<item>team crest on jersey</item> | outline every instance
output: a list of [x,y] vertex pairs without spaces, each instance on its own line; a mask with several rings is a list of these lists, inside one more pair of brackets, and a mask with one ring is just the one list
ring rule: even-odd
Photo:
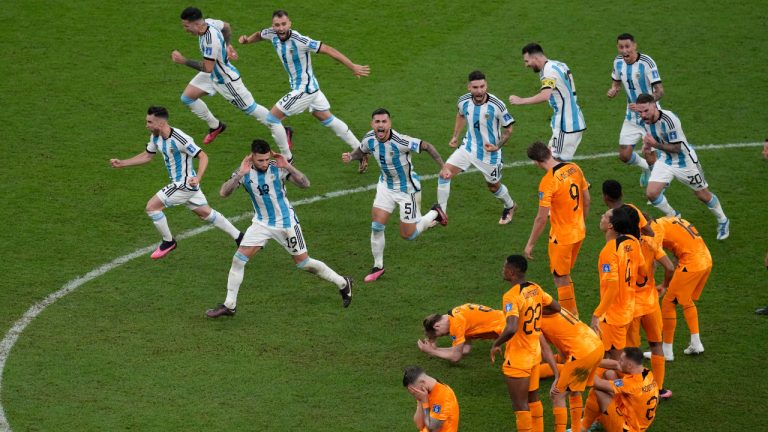
[[611,269],[611,268],[610,264],[602,264],[602,272],[605,273],[609,273]]
[[677,139],[677,133],[676,131],[672,131],[670,132],[669,133],[669,140],[673,140]]
[[635,74],[635,79],[638,80],[641,78],[641,75],[638,73]]
[[484,116],[486,118],[484,119],[488,119],[490,118],[490,114],[486,112]]
[[436,404],[434,405],[433,406],[433,412],[436,413],[440,413],[441,411],[441,405]]
[[614,385],[617,387],[622,387],[623,385],[623,380],[621,379],[616,379],[618,380],[614,380]]

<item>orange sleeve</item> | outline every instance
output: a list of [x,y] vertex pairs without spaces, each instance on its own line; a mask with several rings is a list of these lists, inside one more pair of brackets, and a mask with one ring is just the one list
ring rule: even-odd
[[551,201],[554,190],[554,181],[551,174],[548,170],[547,172],[543,177],[539,185],[539,206],[548,208],[551,207],[552,202]]
[[600,317],[605,314],[609,306],[613,303],[614,299],[618,292],[618,283],[619,279],[618,272],[618,255],[611,250],[615,241],[611,241],[601,253],[599,262],[600,266],[600,284],[602,289],[600,303],[594,312],[594,316]]
[[465,343],[466,324],[465,320],[454,317],[450,321],[450,334],[452,341],[452,346],[454,346]]

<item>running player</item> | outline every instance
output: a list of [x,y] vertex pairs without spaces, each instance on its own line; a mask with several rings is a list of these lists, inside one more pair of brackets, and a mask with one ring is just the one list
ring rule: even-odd
[[459,97],[454,130],[449,146],[455,148],[459,146],[458,137],[465,126],[469,125],[460,147],[456,149],[448,159],[440,173],[437,192],[439,205],[446,211],[450,189],[451,178],[473,165],[483,174],[489,191],[502,202],[504,206],[499,224],[508,224],[513,218],[516,206],[510,195],[506,186],[501,183],[503,164],[501,148],[505,145],[511,136],[514,120],[501,100],[487,92],[487,84],[485,76],[481,71],[472,71],[468,77],[468,93]]
[[[152,160],[157,152],[162,153],[171,183],[156,193],[147,203],[145,210],[162,236],[163,240],[159,247],[151,254],[151,259],[160,259],[176,248],[177,244],[171,233],[167,220],[163,212],[164,208],[180,205],[185,205],[202,219],[209,222],[231,236],[239,246],[243,234],[229,222],[227,218],[210,207],[199,185],[208,166],[208,155],[195,145],[193,139],[178,128],[172,128],[168,123],[169,114],[166,108],[159,106],[149,106],[146,118],[146,128],[151,132],[150,139],[144,152],[126,160],[110,159],[111,167],[118,168],[146,164]],[[194,158],[199,158],[199,167],[197,172],[194,168]]]
[[404,369],[403,385],[416,400],[417,404],[413,420],[417,428],[423,432],[454,432],[458,431],[460,415],[459,405],[454,392],[449,386],[426,374],[424,370],[418,366],[410,366]]
[[243,160],[238,170],[233,173],[231,178],[221,186],[220,196],[227,197],[242,184],[250,199],[255,212],[252,222],[233,257],[227,284],[227,293],[225,302],[207,311],[206,315],[211,318],[235,315],[238,292],[243,279],[245,266],[253,256],[263,248],[270,239],[278,241],[292,257],[297,267],[336,285],[342,298],[343,308],[349,307],[352,299],[352,278],[342,277],[324,263],[309,256],[299,221],[286,195],[285,185],[286,179],[302,189],[310,186],[309,178],[287,161],[283,155],[272,153],[268,142],[257,138],[251,145],[251,151]]
[[[426,339],[417,341],[418,346],[421,351],[433,356],[456,362],[471,351],[473,339],[496,339],[503,330],[505,325],[504,312],[477,304],[468,303],[452,308],[447,314],[432,314],[424,319],[423,323]],[[441,348],[436,346],[436,339],[442,336],[450,336],[452,344],[451,348]]]
[[562,161],[571,161],[581,141],[583,132],[586,126],[582,112],[577,101],[575,84],[570,70],[566,64],[558,61],[548,59],[544,54],[542,47],[535,43],[530,43],[522,49],[525,66],[538,73],[541,83],[541,89],[539,93],[533,96],[525,98],[514,95],[509,96],[509,100],[512,105],[521,105],[536,104],[548,101],[554,110],[550,125],[553,133],[549,146],[555,159]]
[[371,153],[380,165],[381,173],[372,210],[371,247],[374,260],[374,265],[364,282],[373,282],[383,275],[385,269],[383,263],[383,255],[385,244],[384,231],[389,218],[397,205],[400,210],[400,236],[407,240],[412,240],[431,227],[434,220],[444,226],[449,221],[438,203],[422,217],[420,209],[421,187],[418,174],[414,171],[411,159],[411,152],[427,152],[442,170],[443,160],[433,145],[425,141],[402,134],[392,129],[390,112],[383,108],[379,108],[372,113],[372,130],[368,132],[354,151],[342,154],[342,161],[347,164],[352,160],[359,160]]
[[[343,54],[329,45],[302,35],[298,32],[292,29],[292,23],[286,11],[277,9],[272,15],[272,26],[247,36],[243,35],[239,37],[239,43],[246,44],[265,40],[271,42],[289,76],[291,91],[281,98],[272,108],[269,117],[271,121],[280,121],[288,116],[299,114],[307,110],[319,121],[331,130],[354,150],[358,147],[359,142],[346,124],[331,113],[329,102],[321,90],[313,70],[311,54],[319,53],[328,55],[352,71],[357,78],[368,76],[370,72],[369,66],[355,64]],[[367,168],[367,156],[360,160],[359,172],[364,173]]]
[[643,140],[644,144],[643,151],[655,161],[645,194],[653,205],[668,216],[674,216],[678,213],[669,205],[662,191],[675,179],[689,186],[700,201],[704,202],[717,219],[718,224],[717,239],[723,240],[729,237],[729,221],[722,208],[718,197],[708,189],[708,185],[694,148],[687,140],[678,117],[670,111],[662,111],[657,107],[653,96],[644,93],[637,96],[636,109],[645,123],[646,134]]

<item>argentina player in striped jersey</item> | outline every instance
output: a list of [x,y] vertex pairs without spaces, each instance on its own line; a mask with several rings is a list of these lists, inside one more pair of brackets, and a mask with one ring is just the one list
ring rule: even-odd
[[[330,104],[320,88],[313,70],[311,54],[326,54],[345,66],[358,78],[368,76],[370,72],[369,66],[356,64],[336,49],[324,43],[307,37],[292,29],[292,23],[286,11],[277,9],[272,15],[272,26],[247,36],[241,35],[238,42],[245,44],[263,41],[270,41],[289,76],[291,90],[272,107],[270,115],[275,118],[281,120],[288,116],[299,114],[308,110],[316,119],[329,128],[354,151],[360,143],[347,125],[330,111]],[[361,173],[365,172],[368,165],[366,156],[360,162],[358,170]]]
[[245,266],[254,255],[263,248],[270,239],[280,243],[292,257],[297,267],[336,285],[342,298],[342,304],[345,309],[350,305],[352,298],[352,278],[341,276],[323,262],[309,256],[299,221],[286,195],[286,180],[301,188],[308,188],[310,184],[309,179],[283,156],[272,152],[268,142],[257,138],[251,145],[251,152],[245,156],[240,166],[230,179],[221,186],[220,193],[221,197],[229,197],[241,184],[249,197],[255,212],[251,225],[247,230],[233,257],[228,279],[226,300],[214,308],[207,310],[206,315],[211,318],[234,315],[236,311],[237,296],[243,279]]
[[[501,183],[503,164],[501,148],[505,145],[511,136],[514,120],[501,100],[487,92],[487,84],[485,76],[481,71],[472,71],[468,77],[468,93],[459,98],[454,130],[449,146],[456,149],[445,163],[438,180],[438,201],[443,210],[447,212],[447,204],[450,192],[450,182],[455,175],[467,169],[472,165],[482,172],[488,188],[504,205],[499,224],[508,224],[512,219],[516,206],[510,195],[506,186]],[[467,130],[460,146],[458,144],[458,136],[468,124]]]
[[228,60],[237,58],[237,54],[229,43],[231,29],[228,23],[218,20],[204,19],[200,8],[188,7],[181,14],[182,24],[186,32],[198,36],[200,52],[203,56],[203,62],[185,58],[179,51],[174,50],[171,55],[173,62],[185,65],[200,72],[185,89],[181,97],[182,102],[190,108],[192,112],[208,124],[210,130],[203,142],[207,145],[226,129],[226,125],[213,116],[207,106],[200,98],[207,94],[221,94],[228,102],[248,115],[253,117],[270,129],[272,136],[285,156],[290,160],[291,156],[288,133],[279,119],[272,117],[264,106],[259,105],[245,86],[239,72]]
[[644,93],[637,96],[636,109],[643,121],[646,133],[643,139],[643,151],[652,168],[646,195],[653,205],[668,216],[679,214],[671,207],[663,193],[672,180],[676,179],[691,188],[698,199],[705,203],[716,218],[718,223],[717,240],[725,240],[729,235],[729,220],[725,214],[717,196],[708,189],[708,184],[694,148],[688,141],[683,131],[680,120],[672,111],[658,109],[654,96]]
[[553,110],[553,114],[550,124],[553,134],[549,142],[549,146],[553,156],[556,160],[567,162],[572,159],[581,141],[583,132],[586,128],[584,117],[577,101],[575,84],[570,69],[565,63],[548,59],[544,54],[542,47],[535,43],[530,43],[522,49],[525,66],[538,73],[541,83],[540,92],[533,96],[525,98],[514,95],[509,96],[509,100],[512,105],[521,105],[536,104],[548,101]]
[[420,211],[421,191],[419,176],[414,170],[410,153],[425,151],[432,157],[442,170],[443,160],[433,145],[425,141],[399,133],[392,128],[390,112],[383,108],[379,108],[372,113],[372,130],[367,133],[354,152],[342,153],[342,161],[347,164],[352,160],[359,160],[366,155],[372,155],[379,164],[381,172],[372,209],[371,248],[374,259],[374,266],[364,280],[369,283],[376,280],[384,273],[383,256],[385,241],[384,231],[387,223],[396,206],[400,208],[400,236],[407,240],[412,240],[431,227],[434,220],[444,226],[447,224],[447,217],[438,203],[428,212],[422,216]]
[[[194,142],[192,138],[179,129],[171,127],[168,123],[169,114],[166,108],[159,106],[149,106],[146,118],[146,128],[151,132],[150,139],[144,152],[126,160],[110,159],[111,167],[118,168],[145,164],[151,161],[158,152],[162,154],[171,183],[156,193],[148,202],[145,210],[164,239],[161,244],[151,255],[151,259],[160,259],[176,248],[176,242],[172,235],[166,218],[163,212],[164,208],[180,205],[185,205],[203,220],[207,221],[228,234],[239,244],[243,234],[229,222],[226,217],[210,207],[199,186],[208,165],[208,156]],[[199,158],[199,169],[195,171],[193,160]]]
[[619,139],[619,159],[629,165],[636,165],[643,170],[640,180],[641,186],[647,187],[650,168],[643,156],[634,152],[634,148],[637,143],[641,142],[645,134],[645,130],[642,119],[637,111],[635,102],[638,95],[642,93],[652,94],[657,102],[664,96],[664,90],[659,72],[655,62],[650,56],[637,51],[637,45],[633,36],[627,32],[617,36],[617,47],[619,54],[613,61],[612,84],[607,93],[608,98],[615,98],[623,85],[627,98],[627,106]]

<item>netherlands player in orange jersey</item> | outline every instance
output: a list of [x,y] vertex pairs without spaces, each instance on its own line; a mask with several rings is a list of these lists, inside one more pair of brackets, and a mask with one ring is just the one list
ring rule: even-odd
[[[623,351],[618,361],[604,360],[600,365],[612,370],[605,371],[605,379],[595,376],[594,386],[587,399],[584,417],[581,424],[581,431],[586,432],[597,418],[607,432],[641,432],[647,430],[655,418],[658,401],[658,387],[651,371],[643,367],[643,353],[636,347],[627,347]],[[623,373],[623,377],[619,378],[617,372]]]
[[[618,181],[610,179],[604,181],[602,185],[603,199],[604,202],[609,209],[613,209],[624,205],[622,187]],[[637,211],[639,218],[639,224],[641,235],[652,236],[654,235],[652,230],[649,225],[649,221],[635,205],[629,203],[625,203]]]
[[573,162],[561,162],[553,158],[550,149],[542,142],[535,142],[527,150],[528,157],[540,168],[546,171],[539,185],[539,207],[524,254],[527,259],[533,259],[532,253],[537,240],[544,230],[549,216],[551,227],[549,235],[548,251],[550,266],[558,292],[558,301],[562,306],[578,316],[574,286],[570,275],[586,232],[585,221],[590,203],[589,185],[580,168]]
[[676,216],[668,216],[655,220],[664,231],[662,243],[664,248],[670,251],[677,257],[678,265],[662,300],[661,309],[663,321],[663,342],[662,346],[665,358],[669,361],[674,360],[673,345],[676,322],[676,305],[681,306],[690,332],[690,343],[683,353],[688,355],[699,354],[705,351],[700,338],[700,334],[697,309],[695,303],[699,298],[712,269],[712,259],[708,249],[697,229],[686,220]]
[[[433,356],[456,362],[471,351],[471,344],[473,339],[496,339],[505,327],[505,317],[503,312],[486,306],[471,303],[467,303],[453,308],[445,314],[432,314],[424,319],[423,324],[426,337],[423,341],[418,339],[417,344],[421,351]],[[442,348],[435,345],[438,337],[450,335],[452,343],[451,348]]]
[[555,432],[565,432],[569,412],[566,408],[566,396],[568,396],[570,408],[572,429],[577,430],[582,414],[583,406],[582,393],[591,381],[604,355],[604,349],[600,337],[588,326],[580,321],[567,310],[563,309],[558,313],[553,313],[548,306],[543,309],[543,316],[540,322],[540,328],[545,338],[557,348],[561,357],[565,358],[565,363],[559,371],[559,375],[553,382],[550,392],[552,401],[555,424]]
[[626,344],[627,331],[634,315],[635,289],[638,269],[644,262],[639,241],[639,219],[637,211],[625,205],[615,209],[610,209],[603,214],[600,223],[600,229],[605,233],[606,244],[600,253],[598,264],[598,271],[600,275],[600,303],[593,313],[591,326],[601,337],[607,357],[617,360]]
[[506,343],[502,372],[506,378],[508,390],[515,412],[517,432],[543,431],[543,407],[538,395],[539,381],[539,365],[544,351],[555,371],[551,350],[541,336],[539,325],[543,308],[547,306],[554,312],[560,312],[560,305],[538,285],[526,280],[527,262],[522,255],[510,255],[506,260],[503,270],[503,278],[513,285],[503,296],[503,308],[506,318],[506,325],[502,333],[495,341],[490,352],[491,362],[494,363],[496,354],[501,353],[501,345]]
[[417,366],[410,366],[404,369],[403,385],[416,400],[417,404],[413,419],[416,426],[421,432],[458,432],[460,414],[458,402],[454,392],[449,386],[426,374],[424,370]]

